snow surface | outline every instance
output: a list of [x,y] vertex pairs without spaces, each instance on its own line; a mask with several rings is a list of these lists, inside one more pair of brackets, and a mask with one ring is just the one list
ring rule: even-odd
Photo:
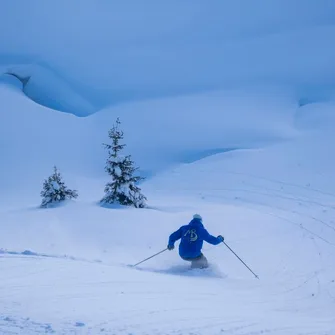
[[[2,85],[1,147],[3,151],[1,169],[0,243],[2,250],[1,256],[0,333],[5,334],[217,334],[221,333],[236,334],[335,334],[335,273],[334,269],[335,243],[335,182],[332,178],[335,162],[329,151],[334,140],[331,104],[317,104],[294,108],[289,97],[275,102],[257,99],[247,109],[223,92],[168,100],[148,102],[135,105],[143,118],[130,118],[131,105],[122,106],[126,139],[139,160],[151,162],[161,154],[158,149],[150,151],[152,139],[166,151],[169,160],[158,165],[147,163],[152,175],[141,187],[151,206],[147,209],[109,209],[98,206],[106,179],[103,170],[106,154],[100,147],[117,112],[114,107],[84,119],[46,109],[29,101],[18,89]],[[215,247],[206,245],[204,251],[212,267],[204,271],[190,271],[187,264],[180,260],[176,251],[166,252],[135,268],[129,266],[165,248],[169,234],[183,224],[187,223],[195,212],[200,212],[210,233],[224,235],[229,246],[235,250],[259,276],[259,281],[222,245]],[[53,164],[60,162],[65,183],[79,190],[79,199],[55,209],[39,209],[39,191]],[[202,108],[211,103],[212,107],[203,119],[199,110],[192,118],[179,119],[169,142],[155,114],[158,108],[169,108],[170,116],[176,118],[185,105]],[[221,127],[228,132],[221,137],[217,118],[207,116],[228,105],[242,115],[229,118],[223,113]],[[263,114],[256,102],[267,111],[271,108],[271,117],[261,122],[248,114],[250,110]],[[207,156],[206,152],[218,147],[235,149]],[[194,156],[194,160],[183,163],[179,158]],[[176,156],[168,156],[169,146]],[[140,121],[144,128],[149,119],[150,126],[141,130]],[[166,118],[166,128],[172,127]]]
[[[335,160],[332,154],[335,137],[334,68],[334,3],[330,1],[214,1],[209,4],[198,1],[138,2],[125,3],[80,1],[28,2],[14,0],[1,3],[0,40],[0,209],[0,334],[116,334],[133,335],[156,334],[205,335],[214,334],[257,335],[269,333],[284,335],[335,335]],[[107,154],[102,144],[108,140],[108,132],[118,116],[121,120],[127,146],[125,154],[130,154],[148,178],[140,185],[149,205],[147,209],[107,208],[98,205],[108,178],[103,170]],[[166,248],[169,234],[190,220],[194,213],[200,213],[208,230],[214,235],[223,234],[226,242],[260,277],[258,281],[224,245],[205,245],[203,251],[212,266],[205,270],[189,270],[189,265],[178,257],[177,250],[167,251],[135,268],[130,266]],[[56,208],[39,209],[41,186],[55,164],[59,167],[67,187],[79,191],[79,198]],[[25,85],[8,71],[29,80]]]
[[86,0],[30,1],[13,0],[0,3],[0,10],[3,15],[0,25],[0,72],[13,71],[17,74],[26,73],[31,76],[31,82],[27,85],[26,92],[32,99],[49,107],[83,116],[97,111],[106,105],[157,97],[166,97],[197,93],[217,89],[236,87],[253,87],[257,85],[286,85],[299,100],[306,101],[325,99],[335,96],[335,73],[333,62],[335,55],[335,2],[330,0],[213,0],[209,3],[198,0],[172,0],[161,2],[150,0],[131,0],[119,2],[102,0],[98,2]]

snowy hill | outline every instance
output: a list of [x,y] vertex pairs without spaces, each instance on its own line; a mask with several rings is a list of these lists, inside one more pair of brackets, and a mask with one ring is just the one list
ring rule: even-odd
[[297,0],[293,2],[289,0],[212,0],[210,4],[189,0],[181,2],[177,0],[160,3],[150,0],[121,3],[102,1],[95,3],[86,0],[41,2],[35,0],[28,2],[16,0],[0,4],[1,11],[4,15],[0,23],[0,72],[9,72],[30,77],[26,92],[31,98],[50,107],[80,115],[87,115],[111,104],[130,101],[189,94],[223,88],[250,87],[257,85],[283,85],[289,88],[297,100],[312,101],[334,97],[334,68],[335,48],[331,42],[335,36],[335,5],[333,1],[323,0]]
[[[95,205],[102,195],[105,178],[102,172],[104,153],[100,146],[111,123],[119,111],[110,109],[85,119],[45,109],[29,101],[19,90],[5,86],[1,88],[3,107],[1,137],[6,159],[1,166],[1,232],[2,294],[0,329],[3,334],[37,334],[41,333],[78,334],[172,334],[216,334],[222,332],[241,334],[276,332],[280,334],[334,334],[335,273],[333,267],[335,238],[334,209],[335,187],[332,177],[335,162],[329,154],[329,144],[334,141],[332,126],[332,104],[317,104],[294,109],[289,101],[274,104],[273,117],[258,124],[237,102],[221,93],[170,100],[167,108],[167,101],[155,101],[122,107],[130,147],[140,162],[153,174],[142,186],[149,200],[150,209],[109,210]],[[165,248],[168,235],[180,225],[187,223],[194,212],[202,212],[207,228],[214,234],[223,233],[228,244],[247,262],[260,277],[259,281],[223,246],[205,246],[204,251],[213,267],[201,273],[191,272],[175,252],[166,252],[135,269],[126,267]],[[79,190],[80,200],[56,209],[38,210],[40,187],[55,161],[60,162],[68,182]],[[216,127],[219,119],[212,106],[213,119],[207,112],[207,126],[199,111],[193,118],[180,119],[169,144],[166,140],[173,129],[167,119],[155,117],[155,110],[165,108],[170,118],[187,104],[199,107],[201,101],[206,109],[209,105],[234,107],[238,115],[221,123],[224,134],[205,132]],[[149,119],[158,127],[138,128],[141,119],[144,127]],[[134,107],[142,112],[137,119],[129,116]],[[149,146],[153,137],[163,152]],[[262,112],[254,101],[253,110],[258,112],[260,121]],[[262,101],[261,106],[268,106],[269,101]]]
[[[4,17],[0,22],[0,334],[115,334],[150,335],[176,334],[189,335],[230,334],[335,335],[335,192],[333,147],[335,118],[334,87],[334,3],[327,1],[240,1],[202,2],[193,1],[160,3],[149,1],[126,3],[77,1],[37,2],[11,1],[0,5]],[[147,178],[141,186],[150,207],[140,210],[129,208],[104,208],[97,205],[108,177],[104,171],[106,153],[102,145],[117,117],[121,118],[127,149]],[[258,281],[225,246],[205,244],[203,251],[212,266],[205,270],[189,270],[189,265],[179,258],[177,250],[165,252],[134,268],[133,264],[166,248],[169,234],[191,220],[193,213],[200,213],[208,230],[214,235],[223,234],[226,242],[259,276]],[[56,163],[67,184],[79,191],[79,198],[57,208],[39,209],[41,185]]]

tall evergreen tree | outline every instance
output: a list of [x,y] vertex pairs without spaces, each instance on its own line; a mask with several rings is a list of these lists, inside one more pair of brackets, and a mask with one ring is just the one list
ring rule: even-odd
[[71,190],[67,188],[65,184],[59,171],[55,165],[53,174],[46,179],[43,184],[43,189],[41,192],[42,202],[41,207],[47,207],[50,205],[64,201],[70,199],[77,198],[78,194],[76,190]]
[[112,142],[112,144],[104,144],[104,148],[108,150],[108,158],[106,162],[105,171],[112,177],[112,181],[106,184],[105,189],[105,195],[101,201],[101,203],[110,204],[119,204],[127,206],[133,206],[137,208],[142,208],[146,206],[146,197],[141,193],[141,189],[137,185],[137,183],[145,178],[133,174],[139,169],[135,167],[130,155],[124,156],[120,154],[126,145],[120,143],[124,136],[123,132],[120,128],[121,123],[118,117],[116,123],[109,131],[108,135]]

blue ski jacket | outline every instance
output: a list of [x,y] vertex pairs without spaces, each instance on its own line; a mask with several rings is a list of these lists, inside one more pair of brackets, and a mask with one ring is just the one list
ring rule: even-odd
[[174,246],[174,244],[177,240],[181,239],[179,247],[179,254],[181,258],[186,259],[192,259],[201,256],[201,251],[203,244],[203,240],[211,244],[216,245],[223,241],[220,238],[212,236],[208,232],[204,227],[200,219],[193,219],[189,224],[181,227],[175,232],[170,235],[168,245],[170,246]]

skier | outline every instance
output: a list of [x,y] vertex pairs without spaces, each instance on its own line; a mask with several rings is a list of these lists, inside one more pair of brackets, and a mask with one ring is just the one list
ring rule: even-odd
[[198,214],[194,214],[193,218],[189,224],[181,227],[176,231],[170,235],[167,247],[169,251],[174,249],[174,244],[177,240],[181,239],[179,247],[179,254],[181,258],[187,261],[191,261],[191,268],[208,268],[208,262],[206,258],[201,251],[203,244],[203,240],[211,244],[217,245],[225,240],[220,234],[217,238],[209,234],[202,223],[202,217]]

